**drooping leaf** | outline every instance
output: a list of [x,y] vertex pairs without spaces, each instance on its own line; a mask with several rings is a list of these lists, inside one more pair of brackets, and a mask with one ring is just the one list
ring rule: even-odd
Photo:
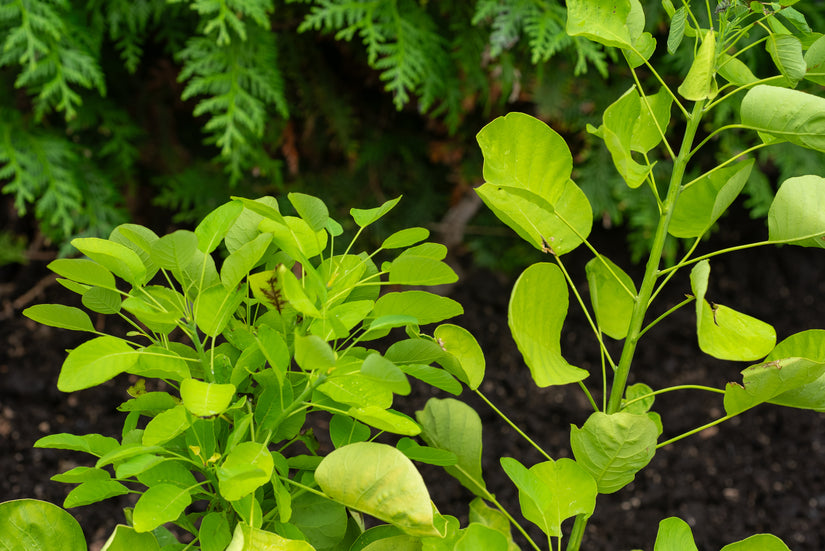
[[322,200],[316,197],[302,193],[290,192],[288,195],[288,199],[299,215],[309,226],[314,231],[319,231],[325,228],[329,219],[329,213],[328,209]]
[[676,52],[683,39],[687,23],[687,8],[683,6],[674,12],[671,18],[671,22],[668,35],[667,44],[668,53],[672,55]]
[[690,526],[686,522],[679,518],[675,517],[670,517],[660,521],[654,551],[698,551]]
[[[811,175],[786,179],[781,185],[771,205],[768,216],[769,239],[773,241],[785,241],[797,246],[825,248],[825,178]],[[825,126],[825,114],[823,114],[823,123]]]
[[596,482],[588,471],[571,459],[563,458],[556,461],[546,461],[535,465],[528,470],[516,459],[505,457],[500,460],[503,468],[519,490],[519,500],[524,517],[540,527],[548,537],[558,537],[562,536],[561,525],[564,520],[580,514],[591,515],[594,510],[598,491]]
[[61,276],[76,282],[109,289],[115,289],[115,281],[111,272],[102,265],[96,262],[87,259],[79,258],[61,258],[50,262],[47,266],[48,269]]
[[271,550],[284,551],[315,551],[315,548],[309,543],[305,541],[296,539],[287,539],[277,534],[253,527],[243,523],[237,523],[231,541],[224,551],[267,551]]
[[610,337],[616,339],[624,339],[627,335],[635,302],[636,288],[631,278],[620,268],[607,258],[602,255],[588,262],[585,266],[591,300],[599,328]]
[[38,304],[25,309],[22,314],[34,321],[49,326],[79,331],[83,331],[94,332],[95,330],[90,318],[84,311],[78,308],[59,304]]
[[224,412],[229,406],[235,395],[235,387],[231,384],[224,384],[210,383],[190,378],[182,381],[180,388],[181,399],[186,409],[195,415],[202,417],[214,416]]
[[805,77],[807,67],[803,55],[803,49],[799,38],[791,34],[770,33],[767,38],[766,49],[780,73],[789,81],[792,87]]
[[681,238],[697,237],[704,234],[728,208],[738,196],[748,181],[755,159],[751,159],[746,161],[729,165],[703,176],[681,192],[675,205],[668,231],[671,235]]
[[394,394],[407,395],[412,390],[405,374],[396,364],[382,356],[379,352],[374,352],[365,358],[360,371],[362,375],[382,385],[391,390]]
[[422,427],[421,437],[432,447],[452,452],[457,458],[456,466],[446,466],[445,470],[464,486],[478,496],[483,497],[488,495],[481,467],[482,441],[482,425],[478,414],[468,405],[458,400],[429,398],[424,409],[416,412],[416,417]]
[[226,289],[234,289],[259,262],[266,251],[272,239],[271,234],[261,234],[232,253],[225,259],[220,271],[220,279]]
[[205,216],[197,226],[194,231],[198,241],[198,249],[207,254],[213,252],[218,246],[243,210],[243,204],[239,201],[232,200],[215,209]]
[[116,242],[98,238],[77,238],[72,241],[72,245],[91,259],[105,267],[111,272],[134,286],[142,285],[147,279],[147,269],[140,257],[135,251],[128,247]]
[[193,500],[189,491],[172,484],[163,483],[148,488],[141,496],[135,505],[132,517],[135,531],[142,533],[152,531],[163,524],[177,520]]
[[740,112],[742,124],[759,132],[764,141],[787,141],[809,149],[825,152],[825,98],[820,97],[800,91],[768,85],[758,85],[748,90],[741,103]]
[[63,508],[70,508],[88,505],[102,501],[113,497],[130,493],[129,488],[114,480],[93,480],[82,483],[70,491],[63,503]]
[[769,401],[787,392],[800,388],[817,380],[825,373],[825,363],[803,358],[786,358],[766,362],[749,367],[742,371],[743,377],[743,384],[733,382],[726,384],[724,399],[725,412],[729,415],[735,415],[762,403]]
[[52,503],[31,499],[21,499],[0,503],[0,533],[2,537],[4,549],[11,551],[52,551],[58,549],[65,551],[86,551],[87,547],[83,532],[78,522],[69,513]]
[[447,450],[426,446],[422,446],[410,438],[406,437],[400,439],[396,445],[396,448],[403,452],[409,458],[414,461],[441,466],[449,466],[456,465],[458,461],[458,457],[454,453]]
[[452,375],[443,369],[427,365],[419,364],[408,364],[399,366],[402,371],[408,375],[424,382],[431,386],[457,396],[462,392],[462,385]]
[[571,365],[562,357],[560,350],[560,340],[561,330],[568,306],[568,297],[567,284],[561,271],[556,265],[547,263],[536,263],[526,269],[516,281],[510,299],[508,311],[508,321],[512,334],[536,384],[541,387],[557,384],[566,384],[582,380],[588,376],[587,371]]
[[500,511],[489,506],[482,499],[477,497],[470,502],[469,511],[469,519],[470,523],[478,523],[493,529],[501,533],[507,538],[509,551],[518,551],[519,547],[514,542],[512,536],[511,524],[507,517]]
[[139,353],[123,340],[115,337],[107,336],[95,338],[80,345],[69,353],[61,369],[57,385],[59,390],[66,392],[71,392],[95,386],[111,379],[117,375],[128,370],[138,361]]
[[635,478],[635,474],[649,463],[655,453],[658,430],[654,422],[647,416],[620,412],[610,415],[600,412],[592,414],[581,428],[575,426],[571,427],[571,447],[578,464],[591,474],[597,484],[599,493],[613,493],[627,485]]
[[717,94],[718,90],[715,79],[716,47],[716,36],[714,30],[708,30],[704,35],[693,62],[683,82],[678,88],[678,93],[687,100],[696,101],[711,99]]
[[411,436],[417,435],[421,432],[421,428],[412,420],[408,417],[392,410],[385,409],[374,405],[359,407],[354,406],[347,410],[347,414],[366,424],[381,430],[396,434]]
[[643,153],[647,153],[661,143],[669,124],[673,98],[663,86],[656,94],[643,97],[637,94],[640,104],[639,116],[633,126],[630,145],[631,150]]
[[439,535],[433,524],[433,511],[426,485],[412,463],[402,452],[391,446],[370,442],[358,442],[334,450],[321,461],[315,473],[315,478],[322,490],[332,499],[348,507],[365,513],[395,525],[411,535],[422,536],[434,536]]
[[163,269],[171,270],[179,272],[185,270],[193,258],[198,247],[198,238],[194,232],[183,230],[178,230],[170,234],[161,237],[152,244],[150,254],[154,264]]
[[483,351],[477,341],[470,332],[463,328],[452,324],[444,324],[437,327],[433,335],[443,350],[450,355],[438,360],[447,370],[466,384],[472,390],[476,390],[483,380],[485,372],[485,359]]
[[726,54],[722,54],[719,59],[719,65],[717,69],[718,74],[732,84],[739,86],[744,86],[756,82],[757,78],[752,72],[748,66],[737,58]]
[[36,448],[61,449],[85,452],[95,456],[100,457],[119,447],[119,443],[116,439],[98,434],[77,435],[65,433],[46,435],[38,440],[32,446]]
[[144,446],[153,446],[165,443],[186,430],[191,424],[191,420],[182,404],[171,409],[161,412],[151,419],[144,430],[142,442]]
[[[779,343],[764,360],[768,362],[786,358],[804,358],[819,362],[825,362],[825,330],[807,330],[790,336]],[[825,374],[816,380],[799,388],[785,392],[771,399],[770,403],[786,406],[825,412]]]
[[522,113],[510,113],[491,122],[478,133],[477,140],[484,156],[483,170],[485,183],[475,190],[499,219],[539,250],[551,249],[554,254],[564,254],[576,248],[592,229],[592,210],[586,197],[581,190],[570,178],[572,170],[572,156],[563,138],[539,120]]

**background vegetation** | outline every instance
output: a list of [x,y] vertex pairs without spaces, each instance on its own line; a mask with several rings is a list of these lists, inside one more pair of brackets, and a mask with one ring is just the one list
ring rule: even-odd
[[[601,123],[594,116],[615,94],[610,53],[564,34],[566,15],[563,2],[536,0],[189,0],[89,0],[6,0],[0,9],[0,185],[19,215],[34,215],[43,236],[60,245],[73,236],[106,235],[112,227],[127,220],[193,222],[232,194],[254,196],[301,189],[343,209],[408,193],[405,223],[432,223],[443,219],[480,181],[481,162],[473,136],[491,118],[511,110],[527,111],[549,121],[570,139],[577,156],[574,177],[587,193],[596,215],[607,226],[627,223],[633,230],[630,242],[637,254],[645,250],[655,215],[655,202],[632,198],[613,170],[606,149],[591,145],[585,125]],[[773,149],[760,158],[763,173],[753,176],[747,189],[752,215],[763,215],[771,199],[773,181],[807,172],[818,157]],[[489,214],[480,213],[464,239],[482,264],[507,256],[484,232]],[[665,44],[664,9],[656,2],[645,2],[648,27]],[[26,233],[20,226],[6,225],[3,240],[19,251],[26,245],[8,232]],[[719,157],[727,157],[738,143],[719,143]],[[755,69],[770,60],[748,59]],[[823,3],[813,16],[825,18]]]

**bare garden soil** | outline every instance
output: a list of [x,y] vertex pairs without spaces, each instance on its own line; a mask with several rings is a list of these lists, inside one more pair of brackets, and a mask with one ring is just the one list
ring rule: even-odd
[[[761,406],[733,420],[659,450],[653,460],[631,485],[612,495],[600,496],[585,536],[583,550],[652,550],[659,520],[677,515],[691,524],[700,550],[717,550],[725,544],[762,531],[774,532],[796,551],[825,550],[825,425],[821,414],[772,406]],[[33,449],[31,444],[44,435],[61,432],[119,435],[123,417],[115,408],[125,399],[130,380],[125,375],[98,388],[67,395],[56,390],[56,379],[66,351],[85,341],[84,335],[37,325],[19,314],[28,305],[45,302],[74,303],[75,297],[49,278],[45,260],[34,260],[25,265],[0,268],[0,501],[28,497],[61,503],[71,486],[49,481],[51,475],[91,462],[90,456],[62,451]],[[506,316],[512,278],[466,265],[462,280],[449,293],[465,307],[465,314],[456,321],[475,334],[487,356],[487,374],[481,390],[554,457],[569,456],[569,424],[582,425],[591,409],[578,386],[537,389],[510,336]],[[750,249],[713,260],[708,298],[774,324],[779,340],[801,330],[825,327],[825,251],[786,247],[779,249]],[[739,371],[747,365],[719,361],[700,354],[696,343],[693,309],[689,305],[646,334],[639,347],[631,382],[645,382],[655,389],[680,384],[704,384],[722,388],[727,381],[740,380]],[[488,488],[515,513],[519,511],[515,491],[498,464],[498,457],[513,456],[529,466],[542,459],[475,396],[466,391],[461,397],[475,407],[484,422],[484,464]],[[720,395],[681,390],[658,398],[653,408],[663,416],[664,440],[724,415]],[[562,338],[562,351],[570,363],[590,370],[589,387],[600,401],[600,361],[589,328],[571,300],[571,309]],[[134,498],[122,497],[71,511],[83,527],[92,548],[100,546]],[[423,466],[423,471],[439,510],[465,518],[470,494],[438,469]],[[712,248],[765,238],[764,223],[737,214],[723,221],[728,230],[713,236]],[[659,300],[657,315],[680,300],[689,289],[686,279],[675,278]],[[636,276],[640,270],[611,252],[622,249],[621,236],[604,236],[613,260]],[[579,281],[586,256],[577,252],[564,259],[569,270]],[[421,407],[429,395],[419,393],[398,403],[408,414]],[[105,325],[109,320],[98,319],[99,329],[120,330]],[[537,529],[530,534],[543,545]]]

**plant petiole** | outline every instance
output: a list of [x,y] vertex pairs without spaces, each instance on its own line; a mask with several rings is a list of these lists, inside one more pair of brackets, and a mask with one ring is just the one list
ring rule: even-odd
[[657,450],[672,443],[697,433],[728,420],[739,414],[734,414],[732,415],[727,415],[701,426],[675,437],[660,443],[656,447]]

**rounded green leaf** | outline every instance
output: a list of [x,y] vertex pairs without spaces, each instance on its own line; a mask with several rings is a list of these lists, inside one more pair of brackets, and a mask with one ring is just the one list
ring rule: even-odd
[[31,499],[22,499],[0,503],[0,532],[4,551],[52,551],[58,549],[62,551],[86,551],[87,547],[83,532],[79,524],[69,513],[52,503]]
[[369,427],[347,416],[339,414],[334,414],[330,420],[329,425],[329,432],[331,441],[337,449],[351,443],[365,441],[369,439],[371,435]]
[[198,536],[201,547],[201,551],[225,551],[232,538],[226,513],[210,512],[204,516],[198,531]]
[[[450,324],[445,324],[437,327],[433,334],[441,348],[450,355],[438,361],[451,373],[467,384],[470,389],[474,390],[478,388],[484,377],[486,364],[484,354],[480,346],[472,334],[464,328]],[[458,361],[452,362],[447,360],[453,358]],[[453,367],[453,363],[458,364]]]
[[426,291],[416,291],[392,292],[384,294],[376,301],[373,314],[376,319],[388,315],[398,315],[411,316],[417,319],[420,326],[438,322],[462,314],[464,310],[459,303],[447,297],[443,297]]
[[77,435],[65,433],[46,435],[38,440],[32,445],[36,448],[59,449],[71,450],[84,452],[95,456],[100,457],[119,447],[119,443],[116,439],[98,434]]
[[559,384],[566,384],[583,380],[588,375],[587,371],[571,365],[560,355],[560,338],[562,326],[568,309],[568,293],[566,281],[561,271],[556,265],[548,263],[536,263],[526,269],[516,281],[510,299],[508,311],[508,321],[512,334],[536,384],[541,387]]
[[726,545],[719,551],[790,551],[789,547],[779,538],[770,534],[759,534],[749,537],[744,540]]
[[599,493],[614,493],[628,484],[635,478],[635,474],[650,462],[655,453],[658,429],[655,423],[646,415],[638,415],[622,412],[610,415],[600,412],[592,414],[581,428],[572,425],[570,438],[572,450],[578,464],[590,473],[597,483]]
[[[764,360],[767,362],[787,358],[797,357],[809,359],[819,362],[825,362],[825,330],[807,330],[790,336],[779,343]],[[825,374],[813,382],[793,390],[785,392],[769,400],[773,404],[825,412]]]
[[306,541],[289,539],[283,537],[277,534],[252,527],[246,524],[239,523],[236,524],[233,536],[228,546],[225,551],[269,551],[273,550],[282,551],[315,551],[314,547]]
[[408,247],[428,238],[430,234],[428,229],[421,227],[413,227],[400,230],[387,237],[381,245],[382,249],[394,249]]
[[92,480],[84,482],[72,489],[66,497],[63,503],[63,507],[69,508],[88,505],[102,501],[109,498],[130,493],[130,489],[118,482],[113,480]]
[[805,77],[807,66],[803,54],[803,49],[801,41],[796,36],[789,34],[770,33],[767,38],[766,45],[766,49],[780,73],[794,86]]
[[458,461],[458,457],[453,453],[447,450],[426,446],[422,446],[410,438],[404,436],[396,445],[397,449],[401,450],[406,456],[412,460],[424,463],[442,466],[449,466],[456,465]]
[[703,300],[698,304],[701,309],[700,316],[697,320],[697,331],[699,346],[703,352],[719,359],[737,361],[753,361],[765,357],[773,348],[776,342],[776,333],[772,326],[762,321],[724,306],[716,304],[711,305],[707,300]]
[[469,405],[454,399],[438,399],[432,398],[427,401],[424,409],[416,412],[416,417],[422,427],[422,437],[431,447],[452,452],[457,458],[456,466],[446,466],[445,470],[473,493],[485,498],[488,494],[483,476],[481,463],[482,449],[482,424],[479,416]]
[[420,427],[408,417],[397,412],[390,410],[384,409],[375,405],[370,405],[361,407],[351,407],[346,413],[364,423],[384,431],[410,436],[418,435],[421,431]]
[[50,326],[55,327],[73,330],[95,332],[94,327],[88,315],[82,310],[78,308],[59,304],[38,304],[30,307],[24,310],[23,315],[39,323]]
[[187,429],[191,424],[191,420],[184,406],[180,405],[162,412],[153,417],[146,426],[143,433],[142,442],[144,446],[155,446],[167,442]]
[[147,489],[136,503],[133,512],[133,523],[135,531],[142,533],[149,532],[166,523],[177,520],[191,503],[192,499],[188,490],[172,484],[161,483]]
[[91,259],[97,262],[119,277],[133,285],[138,286],[146,282],[147,276],[147,269],[140,257],[135,251],[128,247],[119,243],[103,239],[91,238],[76,238],[70,243]]
[[430,257],[411,254],[403,254],[389,264],[389,270],[388,282],[392,284],[405,285],[420,285],[429,286],[453,283],[458,280],[458,276],[452,268],[444,262]]
[[635,302],[636,288],[632,280],[625,272],[606,257],[600,256],[589,261],[585,266],[591,300],[599,329],[612,338],[617,339],[624,339],[627,335]]
[[684,80],[677,90],[686,100],[698,101],[714,97],[718,91],[714,80],[716,56],[716,36],[714,30],[710,30],[705,33],[695,58]]
[[593,513],[596,504],[597,488],[596,482],[588,471],[571,459],[563,458],[556,461],[546,461],[535,465],[528,470],[516,459],[504,457],[500,461],[503,468],[519,490],[519,500],[524,517],[540,527],[548,537],[558,537],[562,536],[561,525],[564,520],[580,514],[589,515]]
[[227,289],[221,284],[211,286],[197,295],[194,306],[195,319],[199,328],[207,335],[213,337],[221,333],[227,325],[246,295],[233,289]]
[[59,390],[66,392],[71,392],[95,386],[111,379],[117,375],[130,369],[138,360],[138,352],[123,340],[115,337],[107,336],[102,336],[83,343],[69,353],[61,369],[57,385]]
[[225,384],[209,383],[190,378],[182,381],[180,388],[181,398],[186,409],[200,417],[207,417],[217,415],[224,412],[229,406],[235,395],[235,386],[231,384]]
[[363,407],[374,406],[382,410],[391,407],[393,400],[392,390],[385,385],[356,372],[340,376],[331,377],[318,386],[318,390],[338,402],[357,407]]
[[762,403],[769,401],[785,393],[812,383],[817,380],[825,374],[825,363],[803,358],[786,358],[765,362],[749,367],[742,371],[743,377],[742,384],[731,382],[726,385],[724,397],[724,407],[727,415],[735,415]]
[[797,90],[767,85],[758,85],[748,90],[742,101],[740,109],[742,124],[760,133],[765,140],[768,135],[770,140],[781,141],[788,141],[797,145],[822,152],[825,151],[825,98]]
[[329,219],[329,212],[327,207],[323,201],[316,197],[302,193],[290,192],[288,195],[288,199],[292,204],[301,218],[309,225],[312,230],[317,231],[321,230],[325,228]]
[[364,361],[361,367],[360,373],[364,376],[390,389],[393,393],[401,395],[409,395],[411,388],[408,379],[402,370],[394,363],[382,356],[380,353],[374,352],[369,355]]
[[117,525],[114,530],[101,549],[101,551],[158,551],[161,549],[154,534],[148,532],[140,533],[133,528],[125,525]]
[[87,308],[92,311],[103,314],[116,314],[122,309],[122,296],[118,292],[111,289],[100,287],[92,287],[85,290],[82,294],[82,304]]
[[[635,23],[634,8],[636,12],[641,11],[641,6],[638,0],[611,2],[606,2],[599,0],[571,0],[566,3],[568,8],[566,31],[570,36],[581,36],[598,43],[608,46],[623,48],[629,48],[642,32]],[[642,27],[645,22],[642,18]]]
[[112,289],[115,289],[115,281],[111,272],[99,263],[87,259],[77,258],[61,258],[50,262],[47,266],[50,270],[63,277],[76,282],[94,286]]
[[230,228],[243,210],[243,203],[233,200],[218,207],[205,216],[195,229],[194,232],[198,240],[198,248],[204,253],[210,253],[216,249]]
[[681,519],[676,517],[671,517],[660,521],[657,537],[655,542],[654,551],[697,551],[697,547],[694,540],[692,532],[689,525]]
[[391,446],[372,442],[361,442],[348,445],[333,451],[322,460],[315,473],[315,478],[322,490],[332,499],[346,506],[395,525],[412,536],[437,536],[438,532],[433,525],[433,509],[425,483],[413,464],[402,452]]
[[453,547],[454,551],[508,551],[509,547],[509,541],[505,535],[491,528],[485,526],[481,524],[473,523],[465,529],[461,531],[461,535],[458,539]]
[[271,234],[262,234],[234,251],[225,259],[220,271],[220,277],[223,284],[227,289],[234,289],[260,261],[272,240]]
[[[773,241],[785,241],[798,246],[825,248],[825,178],[818,176],[808,175],[787,179],[780,187],[771,205],[768,216],[769,239]],[[825,113],[823,113],[823,125],[820,131],[825,132]],[[825,109],[824,99],[821,108]],[[825,150],[825,140],[822,148]]]
[[242,498],[268,482],[274,469],[274,462],[272,455],[264,444],[253,442],[242,442],[231,450],[218,470],[219,488],[221,495],[229,501],[235,501]]
[[367,226],[373,223],[390,211],[400,200],[401,196],[397,197],[397,198],[387,201],[380,206],[372,209],[361,209],[351,208],[350,213],[357,225],[362,228]]
[[170,234],[161,237],[152,244],[150,252],[151,259],[158,267],[169,270],[182,271],[187,267],[194,256],[199,244],[197,235],[194,232],[185,230],[178,230]]

